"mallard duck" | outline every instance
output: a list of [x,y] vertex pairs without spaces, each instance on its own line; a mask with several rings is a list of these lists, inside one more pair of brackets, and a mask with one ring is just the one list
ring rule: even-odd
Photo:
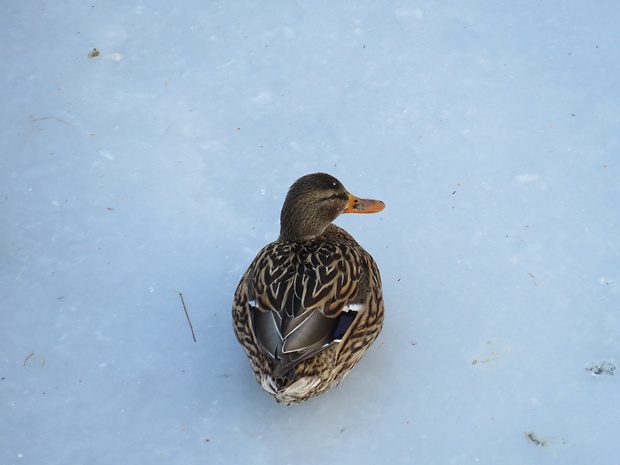
[[294,404],[320,394],[337,385],[347,375],[378,336],[383,326],[384,312],[380,273],[374,260],[347,231],[331,223],[342,213],[376,213],[386,207],[382,201],[357,198],[349,193],[338,179],[324,172],[304,175],[290,187],[281,212],[281,226],[279,238],[262,249],[242,277],[235,292],[232,312],[234,331],[248,357],[257,382],[280,403]]

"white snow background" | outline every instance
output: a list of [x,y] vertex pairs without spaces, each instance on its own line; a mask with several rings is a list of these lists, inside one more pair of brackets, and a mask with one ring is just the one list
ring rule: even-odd
[[[620,4],[615,1],[412,1],[360,2],[5,1],[0,8],[0,159],[0,299],[0,464],[471,464],[620,464],[620,369],[614,373],[620,354]],[[260,248],[278,236],[280,208],[289,185],[298,177],[317,170],[332,173],[357,196],[383,199],[388,207],[376,216],[345,215],[337,220],[376,258],[383,275],[387,319],[382,335],[354,371],[333,391],[298,406],[279,406],[258,386],[231,329],[231,299],[240,276]],[[198,340],[194,343],[179,293],[183,295]]]

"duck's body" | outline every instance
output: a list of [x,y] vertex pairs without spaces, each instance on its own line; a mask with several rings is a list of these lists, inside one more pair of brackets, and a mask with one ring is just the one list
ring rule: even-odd
[[287,404],[297,403],[322,393],[339,383],[356,364],[381,331],[384,315],[380,275],[373,258],[344,230],[330,223],[342,212],[372,213],[383,209],[383,202],[358,199],[347,192],[339,181],[327,174],[317,173],[303,177],[291,187],[283,208],[280,238],[262,249],[242,277],[234,296],[233,319],[235,334],[249,357],[257,382],[279,402]]

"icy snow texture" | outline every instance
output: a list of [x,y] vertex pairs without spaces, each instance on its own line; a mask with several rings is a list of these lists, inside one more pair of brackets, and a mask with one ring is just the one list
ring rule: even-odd
[[[172,2],[92,1],[34,2],[4,2],[0,9],[1,102],[0,251],[2,322],[0,329],[0,464],[277,464],[620,463],[620,375],[592,367],[616,367],[620,354],[620,84],[620,2],[465,2]],[[299,175],[320,170],[336,175],[353,194],[385,200],[382,214],[338,219],[375,257],[383,273],[387,315],[383,334],[350,376],[335,390],[294,408],[278,405],[258,387],[230,326],[230,305],[236,282],[257,251],[278,235],[279,210],[288,187]],[[194,344],[178,293],[182,293],[198,339]]]

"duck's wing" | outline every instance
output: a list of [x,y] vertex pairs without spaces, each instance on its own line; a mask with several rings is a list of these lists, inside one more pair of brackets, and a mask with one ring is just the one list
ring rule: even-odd
[[364,310],[368,284],[367,273],[364,272],[363,257],[356,248],[338,243],[274,243],[262,250],[252,265],[252,272],[248,277],[248,307],[251,317],[253,331],[259,348],[271,357],[275,363],[274,378],[289,377],[295,365],[342,340],[359,314]]

